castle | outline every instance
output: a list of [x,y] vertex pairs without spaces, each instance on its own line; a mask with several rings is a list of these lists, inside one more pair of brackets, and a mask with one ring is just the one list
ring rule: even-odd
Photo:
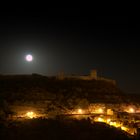
[[57,77],[57,79],[61,80],[68,79],[74,79],[89,80],[97,80],[109,82],[115,85],[116,85],[116,81],[108,78],[100,77],[97,75],[97,71],[95,68],[93,71],[92,69],[89,75],[65,75],[64,72],[60,72]]

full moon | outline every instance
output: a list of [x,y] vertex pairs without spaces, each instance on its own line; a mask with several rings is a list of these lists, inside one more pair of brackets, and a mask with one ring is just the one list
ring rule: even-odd
[[33,61],[33,56],[31,54],[27,54],[29,55],[26,55],[25,59],[27,59],[25,60],[29,62]]

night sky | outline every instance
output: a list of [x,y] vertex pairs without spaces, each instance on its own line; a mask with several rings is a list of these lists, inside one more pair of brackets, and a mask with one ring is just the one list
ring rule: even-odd
[[[120,88],[125,91],[129,93],[140,93],[140,66],[139,62],[140,58],[140,40],[139,42],[140,35],[139,18],[137,17],[127,15],[125,16],[110,16],[96,15],[96,13],[90,9],[72,8],[50,8],[43,12],[35,12],[35,9],[30,12],[23,8],[15,10],[15,12],[8,11],[6,12],[0,12],[0,74],[28,74],[37,73],[47,75],[49,76],[58,74],[59,72],[63,71],[67,74],[87,74],[93,69],[97,69],[100,76],[111,78],[116,80]],[[35,59],[31,62],[25,61],[25,54],[32,54]]]

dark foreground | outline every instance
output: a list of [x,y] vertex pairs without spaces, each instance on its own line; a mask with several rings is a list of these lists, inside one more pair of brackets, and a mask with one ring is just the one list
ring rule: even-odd
[[84,120],[60,119],[48,119],[50,120],[44,119],[34,119],[32,120],[12,121],[5,122],[1,122],[0,127],[0,139],[3,140],[51,140],[128,140],[139,139],[137,138],[132,138],[130,137],[125,133],[115,128],[111,128],[104,124],[96,123],[91,123],[90,120]]

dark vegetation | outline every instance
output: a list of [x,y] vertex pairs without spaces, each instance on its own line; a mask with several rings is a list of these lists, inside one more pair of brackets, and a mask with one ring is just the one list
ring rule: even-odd
[[125,133],[119,130],[112,128],[111,128],[104,124],[96,123],[93,124],[89,121],[91,120],[82,120],[62,119],[64,120],[57,119],[53,120],[51,119],[47,120],[39,119],[33,119],[35,120],[30,120],[9,122],[6,124],[5,125],[1,124],[0,125],[0,139],[8,140],[12,139],[17,140],[26,140],[24,139],[31,140],[91,140],[101,140],[105,139],[110,140],[132,140],[132,138],[128,137]]

